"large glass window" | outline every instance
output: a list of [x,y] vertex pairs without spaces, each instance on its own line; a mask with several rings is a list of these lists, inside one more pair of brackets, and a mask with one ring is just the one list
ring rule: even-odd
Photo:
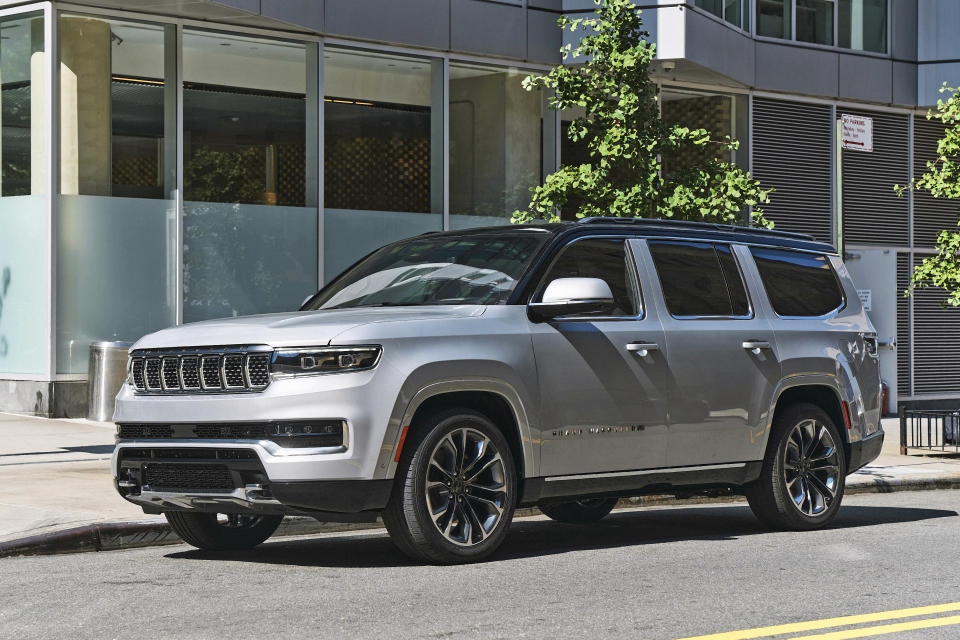
[[295,309],[317,286],[317,248],[316,171],[316,135],[308,135],[308,103],[317,99],[312,84],[306,44],[187,30],[183,34],[184,226],[184,320],[188,322],[210,318]]
[[796,39],[800,41],[828,45],[834,45],[834,16],[835,4],[833,0],[796,0]]
[[530,201],[530,189],[541,182],[543,161],[542,146],[543,99],[540,91],[525,91],[521,81],[529,74],[519,70],[451,64],[450,69],[449,107],[450,111],[450,207],[452,228],[508,223],[513,211],[526,208]]
[[831,266],[824,256],[793,251],[752,247],[751,250],[769,299],[775,312],[780,316],[803,317],[813,317],[825,315],[841,307],[845,301],[838,280]]
[[883,53],[887,51],[887,0],[838,0],[838,30],[839,46],[852,49]]
[[328,281],[365,254],[389,242],[427,231],[441,229],[443,205],[442,114],[442,61],[328,48],[324,52],[324,200],[325,232],[324,273]]
[[175,64],[174,27],[65,14],[59,18],[60,82],[60,194],[57,221],[57,369],[58,373],[86,373],[89,343],[98,340],[133,340],[175,322],[176,243]]
[[757,13],[756,24],[757,35],[769,37],[792,39],[792,21],[793,11],[792,0],[756,0]]
[[0,18],[0,123],[2,135],[0,139],[0,374],[41,374],[46,372],[48,347],[46,313],[48,306],[48,267],[45,171],[46,122],[43,116],[43,98],[45,94],[44,19],[40,12]]
[[[708,160],[714,160],[737,163],[745,167],[747,163],[745,134],[747,130],[747,101],[730,94],[714,94],[664,87],[661,93],[661,116],[666,124],[687,127],[691,129],[703,128],[711,132],[711,140],[715,141],[703,146],[690,145],[681,151],[666,155],[663,159],[663,171],[668,174],[702,164]],[[732,153],[723,143],[727,136],[740,140],[740,149]]]

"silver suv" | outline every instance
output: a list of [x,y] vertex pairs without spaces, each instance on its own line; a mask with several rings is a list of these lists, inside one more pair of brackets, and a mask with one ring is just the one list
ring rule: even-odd
[[621,497],[651,493],[744,492],[755,515],[774,528],[811,529],[828,524],[840,507],[846,476],[877,457],[882,446],[877,338],[840,256],[808,236],[714,225],[593,218],[574,224],[521,226],[426,234],[376,250],[314,295],[296,312],[208,321],[172,328],[144,337],[131,349],[128,380],[117,398],[118,445],[111,461],[119,493],[149,513],[163,513],[186,542],[201,548],[248,548],[268,539],[286,513],[311,516],[323,521],[370,521],[380,514],[399,549],[416,558],[442,563],[473,561],[492,553],[504,539],[516,506],[536,505],[555,521],[599,521]]

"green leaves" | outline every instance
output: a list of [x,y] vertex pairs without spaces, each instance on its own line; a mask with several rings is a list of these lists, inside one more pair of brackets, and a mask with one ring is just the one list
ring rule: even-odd
[[[957,89],[944,83],[939,91],[949,94],[948,100],[939,99],[937,109],[928,113],[927,118],[940,120],[947,127],[938,143],[936,160],[927,162],[925,174],[907,186],[894,185],[894,190],[901,196],[909,189],[924,191],[936,198],[955,200],[960,199],[960,96]],[[949,293],[945,303],[954,306],[960,306],[960,231],[944,230],[939,234],[936,246],[937,254],[925,259],[915,268],[907,295],[911,294],[915,289],[931,286],[944,289]]]
[[[583,65],[559,65],[544,75],[530,76],[523,83],[527,90],[541,89],[553,93],[549,105],[558,110],[579,106],[585,113],[566,132],[571,141],[585,143],[590,162],[574,167],[563,165],[534,189],[528,210],[514,212],[512,221],[520,223],[540,219],[559,221],[559,209],[572,210],[575,216],[658,217],[740,224],[745,222],[744,212],[750,207],[753,224],[772,228],[759,207],[769,201],[770,189],[764,190],[749,174],[730,163],[712,159],[704,150],[736,150],[738,143],[728,137],[716,141],[707,130],[670,125],[661,120],[658,89],[650,76],[657,49],[643,28],[640,12],[630,0],[596,0],[595,18],[560,18],[560,28],[583,33],[578,45],[563,47],[564,59],[584,59]],[[672,163],[667,171],[664,167],[664,158],[681,158],[690,149],[700,149],[694,156],[708,159],[694,163]]]

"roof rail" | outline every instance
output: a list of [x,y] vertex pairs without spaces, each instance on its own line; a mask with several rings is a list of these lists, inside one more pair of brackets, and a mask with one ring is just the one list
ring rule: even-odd
[[719,231],[759,233],[817,242],[813,235],[808,234],[734,225],[705,222],[672,220],[668,219],[656,218],[608,217],[588,217],[577,220],[574,224],[606,224],[610,223],[625,224],[634,224],[656,226],[670,226],[707,229]]

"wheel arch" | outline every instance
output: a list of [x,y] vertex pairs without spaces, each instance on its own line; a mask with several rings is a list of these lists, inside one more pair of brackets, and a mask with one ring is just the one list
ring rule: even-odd
[[516,390],[507,382],[490,378],[476,379],[467,378],[434,382],[421,388],[407,404],[400,419],[384,440],[377,468],[386,470],[383,477],[394,478],[402,444],[410,430],[417,428],[427,416],[441,410],[458,407],[472,409],[485,415],[502,428],[511,448],[521,480],[536,475],[538,450],[534,444],[524,404]]
[[835,380],[827,379],[797,379],[791,384],[783,386],[778,392],[771,415],[767,446],[769,447],[769,435],[774,422],[780,414],[791,406],[801,403],[807,403],[815,405],[824,410],[834,423],[841,435],[846,460],[849,466],[851,452],[849,431],[844,413],[842,393],[836,386]]

